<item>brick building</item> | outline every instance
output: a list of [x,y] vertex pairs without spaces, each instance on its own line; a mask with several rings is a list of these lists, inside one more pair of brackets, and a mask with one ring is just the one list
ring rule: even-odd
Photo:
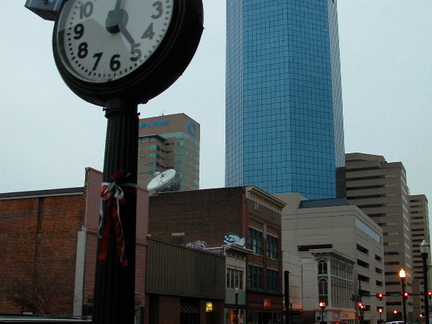
[[[150,197],[149,210],[149,235],[158,239],[188,246],[198,246],[209,248],[222,246],[227,238],[239,237],[239,243],[253,251],[247,257],[247,273],[240,273],[238,284],[238,299],[245,302],[239,305],[239,318],[245,318],[244,323],[277,322],[281,320],[283,309],[282,278],[281,233],[281,211],[285,203],[255,187],[235,187],[214,189],[163,193]],[[229,317],[231,305],[226,305],[226,317]]]
[[[82,316],[91,311],[94,284],[99,218],[100,190],[103,174],[88,167],[86,171],[85,187],[0,194],[0,268],[0,312],[4,314],[16,314],[27,310],[42,313]],[[143,309],[145,302],[145,241],[147,233],[147,217],[148,195],[146,190],[138,189],[137,218],[136,299],[137,310]]]

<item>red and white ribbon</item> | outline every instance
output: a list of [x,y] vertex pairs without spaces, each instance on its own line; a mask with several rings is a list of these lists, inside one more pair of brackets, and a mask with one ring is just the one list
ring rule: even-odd
[[[98,235],[101,240],[98,257],[99,260],[106,260],[108,250],[111,227],[114,229],[114,237],[116,241],[116,247],[120,262],[123,268],[129,264],[125,253],[125,245],[123,227],[120,212],[120,206],[126,203],[124,191],[136,193],[136,184],[127,183],[119,185],[105,182],[102,185],[100,209],[100,222]],[[105,214],[104,211],[104,202],[106,202],[105,207]]]

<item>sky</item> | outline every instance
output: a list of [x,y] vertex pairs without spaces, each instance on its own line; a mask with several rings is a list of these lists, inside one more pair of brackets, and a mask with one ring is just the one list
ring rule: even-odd
[[[346,153],[360,152],[384,156],[388,162],[402,162],[407,172],[407,179],[411,194],[424,194],[432,201],[432,0],[339,0],[338,4],[345,139]],[[85,167],[102,170],[107,121],[101,108],[81,100],[68,89],[57,72],[52,53],[52,34],[54,22],[44,20],[24,7],[25,0],[3,1],[0,16],[0,193],[84,186]],[[204,31],[197,53],[180,79],[166,91],[146,104],[138,106],[141,118],[180,113],[186,114],[201,124],[200,177],[200,189],[224,187],[225,122],[225,0],[203,0],[205,14]]]

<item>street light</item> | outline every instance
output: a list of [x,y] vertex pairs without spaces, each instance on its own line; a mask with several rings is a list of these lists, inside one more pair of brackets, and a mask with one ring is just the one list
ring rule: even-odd
[[382,322],[382,316],[383,308],[379,307],[381,308],[378,308],[379,316],[379,324],[383,323]]
[[429,324],[429,309],[428,288],[428,276],[427,278],[428,267],[427,262],[428,256],[430,249],[430,244],[423,240],[421,244],[420,245],[420,249],[423,262],[423,274],[424,292],[423,290],[425,310],[424,314],[425,324]]
[[358,303],[358,307],[360,314],[360,323],[363,324],[364,320],[364,312],[366,308],[365,303],[364,305],[361,301],[359,302]]
[[237,286],[235,289],[235,300],[236,304],[235,313],[235,324],[238,324],[238,298],[239,290]]
[[321,323],[323,324],[324,322],[324,310],[326,307],[326,303],[322,301],[320,303],[319,301],[319,306],[321,309]]
[[402,293],[403,311],[403,317],[404,323],[407,323],[406,312],[406,305],[405,288],[405,284],[406,272],[402,267],[399,272],[399,276],[401,280],[402,289]]

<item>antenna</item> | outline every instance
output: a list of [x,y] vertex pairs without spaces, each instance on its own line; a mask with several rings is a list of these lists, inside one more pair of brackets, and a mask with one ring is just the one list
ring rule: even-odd
[[175,178],[176,171],[174,169],[170,169],[160,173],[156,172],[155,175],[156,175],[150,182],[147,186],[147,190],[152,191],[159,192],[169,188],[172,183],[174,182]]

